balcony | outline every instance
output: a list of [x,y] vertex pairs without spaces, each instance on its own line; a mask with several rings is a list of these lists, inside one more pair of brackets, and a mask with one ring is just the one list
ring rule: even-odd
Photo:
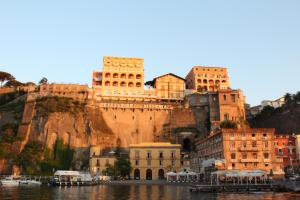
[[242,146],[244,147],[239,147],[239,151],[258,151],[258,148],[257,147],[245,146],[247,147]]

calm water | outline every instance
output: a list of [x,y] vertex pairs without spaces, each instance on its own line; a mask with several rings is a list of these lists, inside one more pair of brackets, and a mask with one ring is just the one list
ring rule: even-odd
[[0,199],[7,200],[13,199],[14,200],[31,200],[70,199],[74,200],[81,199],[113,200],[189,200],[241,200],[239,199],[248,200],[300,200],[300,194],[286,193],[262,193],[240,194],[222,194],[200,193],[190,193],[187,187],[166,185],[168,186],[156,185],[122,185],[114,186],[110,185],[102,186],[80,187],[65,188],[41,187],[30,187],[28,186],[4,188],[0,186]]

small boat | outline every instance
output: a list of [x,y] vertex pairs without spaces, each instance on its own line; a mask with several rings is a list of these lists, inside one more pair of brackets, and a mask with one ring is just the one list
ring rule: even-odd
[[2,179],[0,180],[1,184],[1,185],[6,186],[18,186],[20,183],[20,179],[18,177],[10,176],[8,177],[4,178],[6,179]]
[[90,173],[86,172],[74,171],[72,171],[59,170],[54,173],[54,177],[52,181],[52,185],[57,186],[70,186],[74,185],[79,186],[86,185],[90,185],[94,184],[94,181]]
[[28,180],[24,179],[26,180],[22,180],[18,183],[20,183],[20,185],[39,185],[43,184],[39,181],[33,180]]

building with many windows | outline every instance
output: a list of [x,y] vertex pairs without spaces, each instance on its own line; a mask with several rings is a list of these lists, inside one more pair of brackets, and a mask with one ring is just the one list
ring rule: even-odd
[[100,98],[106,99],[130,97],[142,97],[144,94],[144,59],[140,58],[131,58],[115,57],[105,56],[103,59],[103,66],[102,71],[93,71],[93,78],[92,82],[96,97],[97,96]]
[[230,86],[229,78],[227,70],[227,68],[215,67],[195,66],[191,69],[191,70],[186,77],[186,88],[189,89],[200,91],[215,91],[221,89],[228,89]]
[[166,173],[171,171],[175,172],[179,171],[181,166],[180,161],[180,156],[181,158],[180,152],[181,144],[161,143],[141,143],[139,144],[134,144],[130,145],[129,150],[130,163],[133,169],[130,176],[136,180],[150,180],[165,179]]
[[299,165],[299,159],[297,154],[296,145],[296,136],[294,135],[280,135],[276,134],[274,137],[274,151],[276,156],[283,159],[283,165],[287,172],[288,169],[292,169],[292,167],[295,167]]
[[207,175],[214,171],[223,170],[254,170],[258,169],[277,175],[283,175],[283,168],[281,159],[276,158],[274,151],[274,129],[257,128],[257,129],[245,128],[239,129],[224,129],[215,132],[206,137],[199,139],[196,143],[196,151],[193,155],[192,164],[192,170]]

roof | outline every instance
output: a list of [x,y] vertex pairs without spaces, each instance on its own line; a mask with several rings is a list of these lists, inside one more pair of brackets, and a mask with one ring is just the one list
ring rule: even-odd
[[147,143],[132,144],[131,143],[130,148],[147,148],[162,147],[166,147],[170,148],[171,147],[176,148],[174,147],[179,148],[182,146],[179,144],[175,144],[160,142],[149,142]]
[[159,78],[169,75],[170,75],[183,80],[185,81],[185,79],[172,73],[169,73],[162,75],[155,78],[152,80],[154,81]]

